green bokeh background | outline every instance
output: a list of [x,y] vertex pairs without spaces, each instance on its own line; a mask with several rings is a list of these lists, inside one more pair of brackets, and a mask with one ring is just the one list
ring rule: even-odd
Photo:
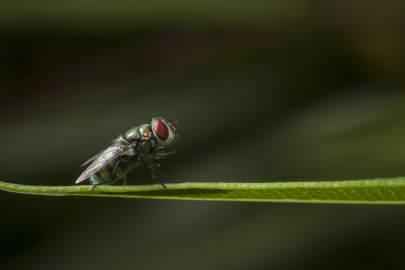
[[[173,147],[179,155],[161,164],[178,182],[255,182],[345,180],[405,176],[405,78],[405,5],[403,1],[199,1],[75,1],[7,1],[0,2],[0,147],[1,181],[34,185],[72,185],[82,171],[81,164],[107,146],[116,135],[155,116],[177,119],[180,139]],[[0,269],[404,269],[405,206],[247,203],[35,196],[0,192]],[[146,170],[139,168],[129,173],[129,184],[155,184]]]

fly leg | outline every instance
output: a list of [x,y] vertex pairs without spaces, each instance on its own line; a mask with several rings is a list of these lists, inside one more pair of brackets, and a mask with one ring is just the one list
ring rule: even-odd
[[108,181],[101,183],[93,185],[93,187],[91,191],[93,192],[96,186],[103,185],[105,185],[111,182],[112,182],[112,180],[108,180]]
[[[129,167],[137,167],[137,165],[136,161],[132,160],[133,159],[129,160],[125,159],[124,157],[120,157],[119,160],[121,163],[127,165]],[[127,182],[126,175],[124,175],[124,179],[123,186],[126,186]]]
[[95,187],[99,185],[103,185],[113,182],[116,170],[116,167],[117,169],[119,162],[120,164],[120,160],[118,160],[116,164],[112,173],[112,175],[111,179],[105,182],[97,184],[94,185],[92,189],[92,193],[94,191]]
[[148,163],[149,166],[154,170],[164,175],[169,178],[172,182],[177,183],[179,183],[171,177],[161,169],[153,164],[152,163]]
[[172,152],[164,153],[155,153],[151,155],[155,158],[155,159],[153,163],[156,167],[160,167],[159,166],[158,162],[162,160],[166,159],[178,153],[175,151]]
[[165,152],[158,153],[160,152],[152,154],[154,158],[162,160],[163,159],[165,159],[174,155],[178,153],[175,151],[171,152],[163,153]]
[[138,157],[138,159],[145,167],[149,169],[153,177],[158,180],[163,187],[164,188],[166,188],[165,184],[160,180],[154,172],[154,169],[149,165],[151,164],[147,164],[144,160],[143,162],[142,158]]
[[[177,183],[179,183],[176,181],[161,169],[155,165],[156,159],[154,163],[146,162],[142,160],[142,164],[148,168],[152,173],[153,175],[155,170],[156,171],[164,175],[169,178],[172,182]],[[171,155],[176,154],[176,152],[172,152],[170,153],[166,153]],[[169,157],[168,155],[167,157],[163,157],[163,159]],[[158,177],[152,176],[156,178]],[[159,181],[160,183],[160,180]]]
[[174,182],[177,183],[177,181],[176,181],[161,169],[160,168],[159,164],[157,162],[168,158],[178,153],[175,151],[172,152],[164,153],[154,153],[153,156],[155,159],[153,163],[148,163],[152,168],[154,170],[164,175],[170,179]]

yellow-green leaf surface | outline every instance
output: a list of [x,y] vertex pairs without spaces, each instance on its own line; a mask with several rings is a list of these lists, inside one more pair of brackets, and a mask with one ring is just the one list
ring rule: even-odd
[[69,195],[74,196],[88,196],[134,198],[149,198],[195,200],[240,201],[283,202],[341,203],[363,203],[386,204],[400,204],[405,203],[405,178],[395,178],[391,179],[382,179],[332,182],[296,182],[274,183],[191,183],[167,184],[166,190],[159,185],[127,186],[97,186],[94,192],[91,191],[92,186],[33,186],[13,184],[0,182],[0,189],[7,191],[19,193],[28,194],[59,196]]

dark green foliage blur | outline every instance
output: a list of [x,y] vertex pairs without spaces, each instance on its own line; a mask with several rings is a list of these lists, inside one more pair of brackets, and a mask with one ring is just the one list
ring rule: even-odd
[[[190,1],[7,1],[0,2],[0,147],[1,181],[33,185],[72,185],[83,170],[80,165],[106,147],[117,134],[156,116],[177,119],[180,139],[172,148],[178,155],[161,166],[179,182],[256,182],[346,180],[405,176],[405,13],[403,1],[228,1],[224,0]],[[404,269],[405,206],[340,205],[208,202],[72,197],[48,197],[0,192],[0,269],[358,269]],[[139,168],[128,173],[129,184],[156,184],[145,169]]]

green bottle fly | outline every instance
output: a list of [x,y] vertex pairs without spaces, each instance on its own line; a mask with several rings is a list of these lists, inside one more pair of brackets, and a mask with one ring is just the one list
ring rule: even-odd
[[77,180],[76,184],[88,179],[94,185],[92,191],[98,185],[112,184],[124,177],[124,185],[126,185],[126,175],[129,170],[136,167],[140,164],[149,169],[153,177],[157,179],[165,189],[164,183],[157,178],[155,171],[167,176],[171,179],[160,167],[158,162],[177,153],[175,151],[166,153],[166,147],[176,142],[178,138],[177,131],[174,124],[178,122],[173,121],[171,122],[159,117],[154,117],[149,124],[144,124],[140,126],[131,128],[127,131],[120,134],[117,138],[113,140],[111,145],[103,151],[86,162],[82,166],[92,162],[90,166],[83,172]]

